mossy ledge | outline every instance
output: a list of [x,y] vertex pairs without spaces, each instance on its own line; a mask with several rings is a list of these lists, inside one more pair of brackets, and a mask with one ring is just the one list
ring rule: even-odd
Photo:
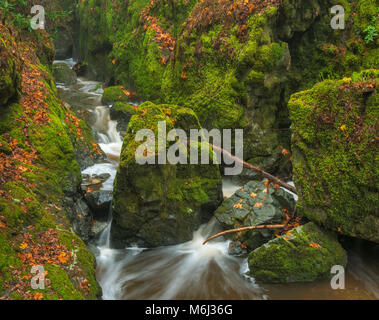
[[[2,100],[0,124],[0,170],[0,297],[7,299],[98,299],[101,295],[101,290],[95,278],[95,259],[84,243],[72,230],[69,219],[76,213],[64,205],[64,196],[74,196],[82,179],[75,151],[83,148],[91,154],[94,141],[87,126],[78,119],[57,97],[57,93],[51,74],[51,65],[54,54],[54,49],[47,34],[42,31],[25,34],[9,31],[8,27],[0,24],[0,49],[5,52],[5,59],[9,52],[13,52],[12,60],[13,68],[2,69],[2,73],[13,79],[12,97]],[[32,290],[31,285],[31,269],[32,265],[42,265],[45,270],[45,289]],[[34,85],[38,85],[38,90],[32,89]]]

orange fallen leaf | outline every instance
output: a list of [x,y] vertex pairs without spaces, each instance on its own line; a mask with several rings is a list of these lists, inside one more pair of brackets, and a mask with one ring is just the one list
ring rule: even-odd
[[28,244],[27,244],[24,242],[20,244],[20,249],[24,249],[28,248]]
[[36,292],[33,294],[33,298],[36,300],[42,300],[43,298],[43,294],[38,292]]
[[68,257],[66,252],[62,252],[58,257],[58,260],[63,264],[67,262],[68,261]]

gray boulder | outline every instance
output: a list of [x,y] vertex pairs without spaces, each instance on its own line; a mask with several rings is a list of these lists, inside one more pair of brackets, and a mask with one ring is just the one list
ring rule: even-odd
[[53,75],[56,83],[67,85],[71,85],[75,84],[77,80],[77,76],[75,72],[71,69],[70,69],[68,65],[64,63],[57,63],[53,64]]
[[[267,187],[264,182],[250,181],[234,193],[230,198],[226,199],[216,211],[215,216],[225,229],[231,229],[249,226],[253,226],[265,224],[277,224],[282,223],[286,212],[293,212],[295,207],[295,201],[292,195],[280,188],[274,187],[270,185]],[[230,239],[243,243],[247,246],[248,250],[252,250],[273,238],[273,230],[263,229],[265,230],[258,230],[246,231],[242,233],[234,233],[227,235]]]

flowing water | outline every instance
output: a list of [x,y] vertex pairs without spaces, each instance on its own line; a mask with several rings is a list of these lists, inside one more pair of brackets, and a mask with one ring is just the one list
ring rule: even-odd
[[[228,255],[229,242],[218,238],[205,245],[201,244],[207,237],[219,231],[215,219],[202,226],[195,232],[191,241],[177,245],[151,249],[134,247],[117,250],[109,248],[110,217],[108,224],[101,234],[97,242],[99,252],[97,256],[97,278],[103,290],[103,299],[379,299],[379,245],[356,240],[345,244],[348,254],[348,263],[344,290],[333,290],[328,280],[302,284],[280,284],[270,285],[257,283],[253,278],[246,275],[248,269],[247,258]],[[77,113],[81,113],[93,130],[95,138],[107,156],[107,160],[85,169],[82,173],[91,174],[109,173],[110,177],[100,188],[113,191],[113,182],[115,177],[122,144],[121,138],[116,129],[116,122],[109,118],[109,106],[101,105],[102,83],[79,78],[77,84],[71,86],[57,85],[61,98],[71,105]],[[223,179],[223,191],[225,198],[230,196],[242,185],[227,179]],[[71,59],[63,61],[71,67],[76,63]]]

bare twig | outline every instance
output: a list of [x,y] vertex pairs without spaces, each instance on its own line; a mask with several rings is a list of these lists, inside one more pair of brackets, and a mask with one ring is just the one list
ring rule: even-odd
[[286,224],[277,224],[275,225],[265,225],[251,226],[234,229],[230,229],[216,234],[206,239],[203,243],[203,245],[207,243],[209,241],[216,238],[226,234],[231,233],[249,230],[264,229],[282,229],[286,227]]
[[234,156],[229,152],[218,146],[216,146],[212,144],[210,144],[213,148],[220,151],[236,161],[236,162],[240,163],[245,167],[249,169],[253,170],[257,172],[264,177],[270,180],[288,190],[296,194],[297,194],[296,188],[282,181],[276,177],[264,171],[258,167],[250,164],[242,160],[235,156]]

